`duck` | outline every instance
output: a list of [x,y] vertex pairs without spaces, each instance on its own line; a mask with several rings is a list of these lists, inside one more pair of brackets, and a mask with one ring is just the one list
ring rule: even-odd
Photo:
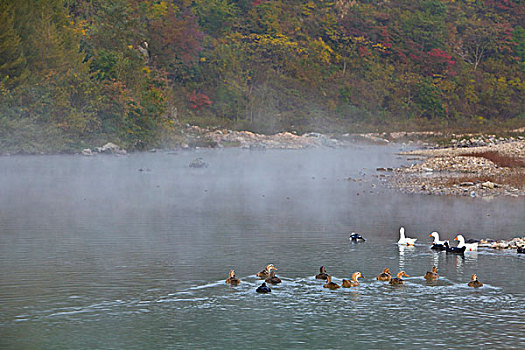
[[448,242],[448,240],[439,240],[439,233],[435,231],[430,234],[429,233],[429,237],[433,237],[434,239],[432,244],[431,249],[436,250],[446,250],[446,248],[444,244],[446,242]]
[[465,247],[465,251],[477,251],[478,249],[478,243],[465,243],[465,241],[464,237],[460,234],[458,234],[454,239],[454,240],[458,240],[459,242],[457,247],[460,248]]
[[332,289],[332,290],[340,288],[341,287],[337,284],[331,281],[331,277],[329,274],[327,277],[327,283],[322,286],[325,288]]
[[329,275],[327,274],[324,266],[321,266],[320,269],[320,273],[315,276],[316,280],[317,279],[327,280],[327,278]]
[[352,232],[352,233],[348,239],[354,243],[361,242],[365,242],[366,240],[362,235],[358,233]]
[[427,271],[424,277],[427,281],[436,280],[439,278],[438,271],[436,266],[433,266],[432,269],[432,271]]
[[523,247],[518,246],[517,249],[517,253],[521,254],[525,254],[525,246]]
[[273,270],[277,270],[279,269],[275,268],[273,264],[268,264],[265,268],[265,269],[257,273],[256,276],[264,279],[268,278],[270,276],[270,272],[273,268]]
[[465,246],[461,247],[451,247],[448,242],[449,241],[445,241],[444,246],[446,247],[446,251],[447,253],[464,254],[466,248]]
[[270,275],[269,277],[265,279],[265,282],[272,284],[277,284],[282,282],[280,278],[275,275],[275,271],[273,270],[270,271]]
[[271,288],[267,286],[265,282],[263,282],[256,290],[257,293],[269,293],[271,292]]
[[402,245],[413,246],[417,240],[417,239],[405,237],[405,231],[404,227],[401,227],[400,230],[400,238],[397,243],[399,244],[397,245]]
[[403,281],[402,277],[409,277],[411,276],[407,275],[405,271],[400,271],[396,276],[396,277],[391,279],[389,283],[392,285],[397,285],[404,284],[404,279]]
[[354,272],[352,275],[351,280],[342,279],[342,287],[344,288],[355,287],[359,286],[358,278],[364,278],[364,276],[360,273],[362,272]]
[[384,268],[383,272],[376,277],[377,280],[382,281],[390,281],[392,278],[392,274],[391,276],[389,268]]
[[483,286],[483,283],[479,281],[476,274],[473,274],[470,282],[468,282],[468,286],[471,287],[478,288]]
[[237,278],[236,278],[234,270],[230,270],[229,274],[229,278],[224,282],[226,283],[235,286],[240,284],[241,282],[241,280]]

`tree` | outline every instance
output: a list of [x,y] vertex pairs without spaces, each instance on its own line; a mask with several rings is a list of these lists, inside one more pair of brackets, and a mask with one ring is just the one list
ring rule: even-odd
[[22,42],[14,27],[14,11],[8,0],[1,0],[0,3],[0,83],[3,83],[7,86],[13,86],[17,79],[20,79],[27,74],[25,57],[23,53]]
[[468,25],[455,44],[455,53],[467,63],[473,66],[473,70],[476,71],[480,63],[496,48],[497,40],[497,33],[494,27],[488,23],[481,25],[476,25],[472,23]]
[[201,51],[201,43],[204,35],[201,30],[197,22],[197,17],[188,10],[178,12],[177,9],[170,7],[165,15],[151,22],[149,30],[149,34],[151,38],[150,47],[153,64],[169,72],[172,79],[179,75],[181,66],[190,66],[197,61],[199,52]]

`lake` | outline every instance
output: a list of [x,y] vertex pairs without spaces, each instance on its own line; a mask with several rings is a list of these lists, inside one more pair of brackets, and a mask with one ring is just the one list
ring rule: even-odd
[[[458,232],[467,238],[510,238],[525,233],[525,200],[512,198],[490,199],[402,194],[383,185],[376,168],[407,164],[406,157],[397,156],[401,145],[377,146],[359,145],[340,149],[270,150],[216,149],[132,154],[125,156],[16,156],[0,158],[0,348],[5,349],[49,349],[260,348],[366,348],[375,349],[492,348],[521,349],[525,347],[525,255],[483,249],[462,257],[429,250],[429,233],[435,230],[451,241]],[[359,287],[329,291],[314,276],[323,264],[337,283],[359,270],[365,277]],[[254,292],[261,282],[254,274],[273,262],[283,282],[265,296]],[[410,274],[404,286],[396,287],[374,280],[384,267]],[[415,247],[397,247],[399,226],[405,226],[408,236],[418,239]],[[427,284],[422,276],[436,264],[441,275],[436,284]],[[236,288],[223,283],[232,268],[243,282]],[[360,232],[368,241],[354,245],[347,239],[352,231]],[[478,290],[466,286],[474,272],[485,285]],[[200,156],[209,166],[194,169],[188,165]]]

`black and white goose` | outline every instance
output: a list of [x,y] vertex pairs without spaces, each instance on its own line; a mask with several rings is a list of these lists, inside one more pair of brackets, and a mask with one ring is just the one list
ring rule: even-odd
[[466,247],[465,246],[461,247],[453,247],[449,245],[448,241],[447,240],[444,244],[444,245],[446,248],[446,252],[449,253],[460,254],[464,254]]
[[429,237],[433,237],[434,239],[431,248],[433,250],[440,250],[438,251],[446,250],[446,246],[443,244],[446,242],[448,242],[448,240],[440,240],[439,237],[439,233],[435,231],[430,234],[429,233]]

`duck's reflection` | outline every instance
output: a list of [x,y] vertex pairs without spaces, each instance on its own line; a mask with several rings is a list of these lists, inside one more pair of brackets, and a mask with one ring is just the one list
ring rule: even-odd
[[431,265],[435,266],[439,268],[440,253],[441,252],[432,250],[431,261]]
[[404,270],[405,268],[405,262],[406,254],[409,254],[415,250],[415,246],[398,245],[399,253],[399,271]]
[[462,253],[461,255],[454,255],[455,262],[456,268],[457,273],[462,274],[463,274],[464,263],[465,257]]

